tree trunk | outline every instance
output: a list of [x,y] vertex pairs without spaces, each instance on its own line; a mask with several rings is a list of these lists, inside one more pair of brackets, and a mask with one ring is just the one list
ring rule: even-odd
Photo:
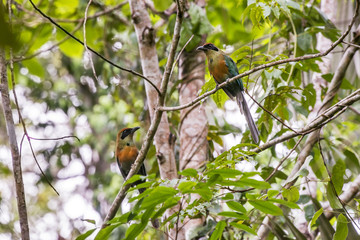
[[[162,75],[159,68],[158,57],[156,52],[155,39],[155,31],[151,24],[149,15],[143,0],[131,0],[129,1],[138,42],[143,74],[155,84],[160,90]],[[166,114],[163,114],[157,131],[154,137],[160,174],[162,179],[172,179],[177,178],[177,170],[174,153],[169,140],[170,134],[168,119]],[[145,87],[149,108],[151,118],[153,118],[158,96],[157,92],[149,83],[145,81]]]
[[[180,139],[180,155],[179,166],[180,170],[191,168],[197,169],[204,164],[208,157],[207,138],[207,119],[204,107],[203,105],[197,105],[196,107],[184,109],[180,111],[180,123],[179,127]],[[184,51],[182,54],[179,61],[179,78],[181,82],[179,89],[179,99],[180,105],[185,104],[195,98],[205,81],[205,55],[195,51],[188,52]],[[183,226],[178,234],[178,239],[186,239],[186,234],[192,229],[203,224],[203,218],[191,219],[185,218]],[[196,199],[198,195],[193,195],[192,200]]]
[[22,240],[26,240],[30,239],[29,232],[26,203],[25,198],[24,187],[22,175],[21,160],[19,153],[15,130],[14,122],[12,112],[10,101],[8,86],[7,74],[5,62],[5,55],[4,50],[0,48],[0,78],[1,82],[0,86],[2,101],[3,108],[9,140],[11,150],[13,167],[13,173],[14,173],[16,197],[19,215],[20,225]]

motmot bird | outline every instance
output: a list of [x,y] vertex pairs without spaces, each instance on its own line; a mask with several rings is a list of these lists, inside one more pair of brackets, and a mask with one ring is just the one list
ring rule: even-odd
[[[220,84],[224,82],[228,79],[239,75],[236,63],[228,56],[211,43],[207,43],[202,46],[198,47],[197,50],[203,51],[206,55],[208,62],[208,68],[210,73],[213,77],[216,83]],[[241,113],[244,114],[252,136],[254,142],[257,143],[259,142],[259,131],[252,117],[248,106],[246,101],[244,97],[244,88],[243,83],[241,79],[237,79],[237,80],[230,83],[222,88],[227,95],[232,99],[235,98],[239,106]]]
[[[137,127],[132,128],[124,128],[119,131],[117,135],[116,144],[115,156],[122,175],[125,180],[131,169],[132,165],[136,159],[138,154],[138,150],[134,143],[133,138],[134,133],[141,128]],[[137,174],[147,176],[144,164],[143,162]],[[146,181],[143,180],[138,180],[131,185],[135,186]],[[145,192],[145,188],[139,188],[139,193]]]

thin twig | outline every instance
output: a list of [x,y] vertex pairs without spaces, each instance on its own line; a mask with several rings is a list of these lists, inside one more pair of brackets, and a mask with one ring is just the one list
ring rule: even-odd
[[329,178],[329,184],[331,185],[331,189],[340,203],[344,211],[349,218],[356,227],[360,230],[360,228],[359,226],[347,210],[345,206],[345,204],[340,198],[337,192],[336,191],[334,183],[332,179],[332,176],[325,160],[325,157],[324,157],[320,141],[320,133],[318,136],[318,143],[319,149],[323,162],[324,165],[328,174]]
[[348,42],[344,40],[342,42],[351,46],[358,48],[360,48],[360,45],[355,44],[350,42]]
[[284,161],[288,159],[289,157],[298,146],[304,137],[306,135],[301,135],[301,136],[298,141],[297,141],[295,145],[289,152],[279,163],[277,166],[272,172],[265,180],[267,182],[273,177],[278,170],[280,166],[284,163]]
[[171,77],[176,65],[177,64],[182,53],[185,49],[188,44],[190,43],[194,36],[195,35],[192,35],[185,44],[178,54],[178,55],[174,63],[173,64],[170,74],[170,80],[171,78]]
[[86,7],[84,16],[83,29],[83,38],[85,51],[88,55],[88,57],[90,61],[90,63],[92,70],[94,76],[98,83],[99,81],[99,80],[96,73],[95,67],[93,62],[92,57],[87,45],[86,30],[86,26],[88,10],[92,2],[92,0],[89,0],[89,1]]
[[31,140],[27,131],[26,125],[21,113],[15,88],[16,85],[15,80],[13,68],[12,53],[10,55],[10,67],[11,79],[13,87],[13,92],[15,103],[17,110],[19,118],[19,120],[23,127],[24,134],[27,138],[33,157],[41,173],[51,188],[55,191],[58,196],[59,194],[59,193],[51,183],[49,179],[44,172],[41,167],[38,161],[32,145],[31,142]]
[[80,143],[80,139],[76,136],[74,135],[70,135],[68,136],[64,136],[56,138],[37,138],[29,136],[30,139],[35,140],[43,141],[52,140],[60,140],[68,138],[76,138]]
[[[130,73],[139,77],[140,77],[146,81],[152,86],[153,86],[159,95],[160,97],[160,91],[157,87],[153,82],[143,75],[133,70],[122,67],[119,65],[108,59],[90,47],[88,47],[89,50],[97,56],[99,57],[106,62],[115,67],[119,69]],[[44,13],[34,4],[32,0],[29,0],[32,5],[36,11],[38,11],[43,17],[47,19],[58,28],[68,35],[73,39],[79,43],[84,46],[84,43],[78,38],[73,35],[57,23],[50,17],[48,16]]]
[[286,124],[285,123],[285,122],[281,120],[281,119],[275,116],[272,112],[268,110],[264,107],[258,102],[246,91],[247,95],[262,109],[278,121],[287,128],[296,133],[298,132]]
[[200,106],[201,102],[199,102],[194,105],[181,117],[178,129],[179,129],[179,131],[181,130],[183,122],[189,113],[190,114],[199,104]]
[[348,108],[355,113],[355,114],[360,115],[360,111],[351,106]]

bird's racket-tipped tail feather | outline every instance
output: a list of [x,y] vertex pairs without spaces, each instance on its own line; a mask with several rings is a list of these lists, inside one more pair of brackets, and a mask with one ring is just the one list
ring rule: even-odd
[[259,131],[253,119],[249,108],[245,99],[242,91],[239,91],[239,92],[236,97],[238,105],[239,105],[241,113],[243,113],[246,119],[248,125],[254,142],[257,144],[259,143]]

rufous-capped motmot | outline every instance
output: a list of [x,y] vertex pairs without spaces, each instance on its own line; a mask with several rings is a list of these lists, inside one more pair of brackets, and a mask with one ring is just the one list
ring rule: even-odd
[[[133,138],[134,133],[140,128],[138,126],[133,128],[125,128],[120,130],[117,135],[116,144],[115,156],[122,175],[125,180],[131,169],[132,165],[136,159],[138,154],[138,150],[134,143]],[[143,162],[137,174],[147,176],[144,164]],[[139,180],[132,184],[132,186],[136,186],[138,184],[145,182],[144,180]],[[145,188],[140,188],[139,191],[141,193],[145,191]]]
[[[208,62],[208,68],[210,73],[213,77],[216,83],[220,84],[224,82],[228,79],[239,75],[238,69],[236,63],[228,56],[211,43],[207,43],[202,46],[198,47],[197,50],[203,51],[206,55]],[[222,88],[227,95],[232,99],[235,98],[239,106],[240,110],[245,116],[248,125],[254,142],[257,143],[259,142],[259,131],[252,117],[248,106],[244,96],[244,88],[243,83],[241,79],[237,79],[237,80],[230,83]]]

